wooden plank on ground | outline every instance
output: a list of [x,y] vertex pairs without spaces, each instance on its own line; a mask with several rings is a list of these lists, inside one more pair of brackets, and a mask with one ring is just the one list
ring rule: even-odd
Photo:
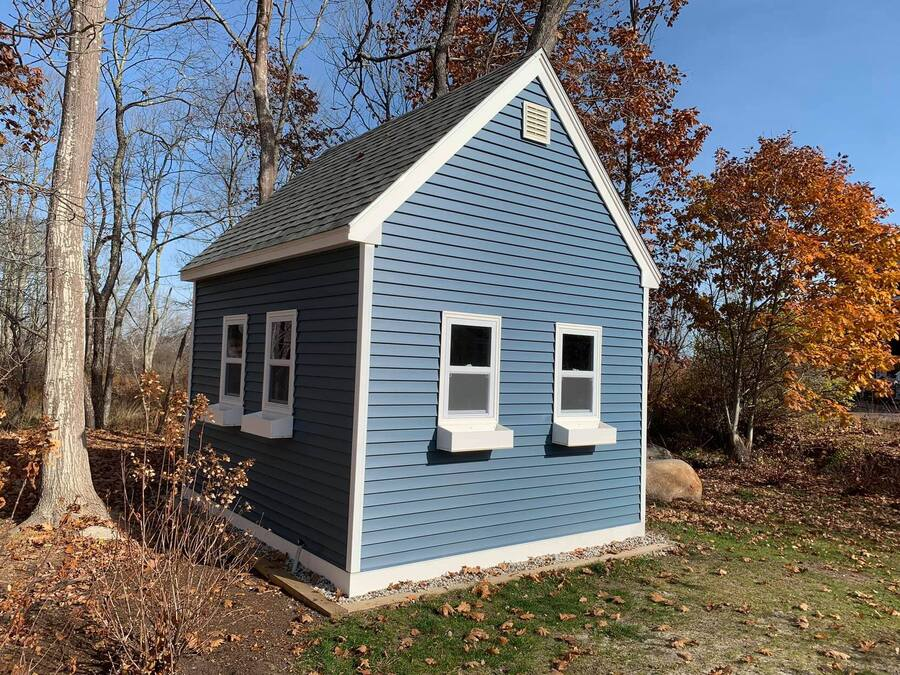
[[264,558],[258,558],[253,568],[266,579],[284,590],[287,594],[301,602],[305,605],[331,618],[339,618],[348,614],[348,610],[341,605],[329,599],[310,585],[299,580],[284,569],[283,564],[275,563]]

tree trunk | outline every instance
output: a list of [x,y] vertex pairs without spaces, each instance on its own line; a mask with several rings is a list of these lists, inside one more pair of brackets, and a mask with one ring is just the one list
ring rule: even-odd
[[269,33],[272,15],[272,0],[257,0],[255,53],[252,67],[253,92],[258,128],[260,147],[258,186],[259,195],[258,200],[261,205],[273,194],[276,179],[278,158],[278,147],[273,116],[268,91],[268,67]]
[[566,12],[571,4],[572,0],[541,0],[539,11],[527,45],[527,52],[530,53],[542,48],[549,56],[553,52],[558,36],[559,26]]
[[741,464],[745,463],[749,460],[752,449],[752,426],[748,438],[744,438],[740,430],[740,423],[743,403],[740,396],[736,396],[731,408],[726,411],[728,424],[727,439],[728,450],[732,458],[737,462]]
[[449,0],[445,12],[442,28],[435,45],[433,60],[433,98],[438,98],[449,92],[449,48],[455,33],[461,8],[462,0]]
[[46,254],[47,268],[47,342],[43,404],[44,414],[53,421],[52,448],[43,459],[40,501],[24,525],[58,524],[69,508],[76,505],[82,518],[92,516],[108,519],[108,512],[93,487],[85,438],[84,395],[84,272],[83,265],[84,205],[92,146],[95,134],[100,57],[105,9],[103,0],[71,0],[71,31],[59,134],[54,162],[47,226]]

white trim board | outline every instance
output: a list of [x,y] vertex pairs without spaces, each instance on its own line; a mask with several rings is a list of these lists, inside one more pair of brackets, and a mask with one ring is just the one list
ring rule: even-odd
[[374,244],[364,243],[360,245],[359,274],[356,377],[354,401],[354,426],[353,433],[348,515],[347,546],[347,558],[348,568],[352,573],[359,570],[361,558],[366,445],[367,434],[371,335],[374,258],[375,248]]
[[348,237],[349,228],[345,226],[332,230],[279,244],[221,260],[182,269],[179,276],[182,281],[194,281],[274,262],[347,245],[350,241]]
[[592,145],[569,98],[543,50],[539,50],[526,60],[444,136],[436,143],[346,226],[222,260],[183,269],[180,279],[188,281],[204,278],[343,245],[351,241],[380,244],[383,222],[429,179],[531,82],[536,79],[540,82],[613,220],[641,271],[641,286],[657,288],[661,280],[660,274],[643,240]]
[[600,546],[632,537],[644,536],[645,530],[642,522],[595,531],[488,549],[430,560],[351,574],[346,593],[351,597],[382,589],[393,583],[401,581],[420,581],[437,577],[449,572],[457,572],[464,566],[492,567],[504,562],[519,562],[537,556],[561,553],[584,547]]
[[[403,581],[420,581],[437,577],[449,572],[459,571],[463,566],[493,567],[503,562],[521,562],[533,557],[566,552],[579,548],[599,546],[633,537],[645,536],[645,528],[642,522],[583,533],[500,547],[367,571],[348,572],[292,543],[229,509],[216,509],[228,522],[249,533],[260,541],[274,549],[284,553],[307,569],[328,579],[349,597],[359,596],[375,590],[381,590],[396,582]],[[196,493],[189,488],[183,487],[183,498],[197,497]]]

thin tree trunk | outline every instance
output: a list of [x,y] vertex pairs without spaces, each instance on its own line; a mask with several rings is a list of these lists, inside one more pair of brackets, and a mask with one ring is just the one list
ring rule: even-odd
[[257,0],[255,53],[252,68],[253,94],[257,118],[260,149],[258,182],[259,204],[263,203],[273,194],[276,178],[278,158],[278,147],[274,120],[268,90],[268,69],[269,33],[272,15],[273,0]]
[[58,524],[70,506],[77,505],[80,516],[108,518],[107,510],[93,487],[85,438],[84,393],[84,272],[83,265],[84,205],[92,146],[95,134],[100,56],[105,8],[103,0],[71,0],[71,32],[62,108],[61,122],[54,163],[47,226],[46,256],[47,268],[47,341],[43,405],[45,414],[53,421],[52,448],[43,460],[40,501],[23,526],[47,523]]
[[548,55],[552,53],[558,38],[559,26],[566,12],[571,4],[572,0],[542,0],[538,14],[527,45],[527,52],[530,53],[542,48]]
[[449,0],[445,13],[442,28],[435,45],[433,60],[433,98],[438,98],[449,92],[449,48],[455,33],[462,4],[462,0]]

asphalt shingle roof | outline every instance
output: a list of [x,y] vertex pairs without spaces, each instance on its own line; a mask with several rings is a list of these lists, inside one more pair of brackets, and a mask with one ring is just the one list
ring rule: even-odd
[[189,269],[300,239],[347,225],[522,64],[523,57],[436,100],[432,101],[344,143],[329,149],[280,189],[264,204],[255,208],[218,238],[183,269]]

